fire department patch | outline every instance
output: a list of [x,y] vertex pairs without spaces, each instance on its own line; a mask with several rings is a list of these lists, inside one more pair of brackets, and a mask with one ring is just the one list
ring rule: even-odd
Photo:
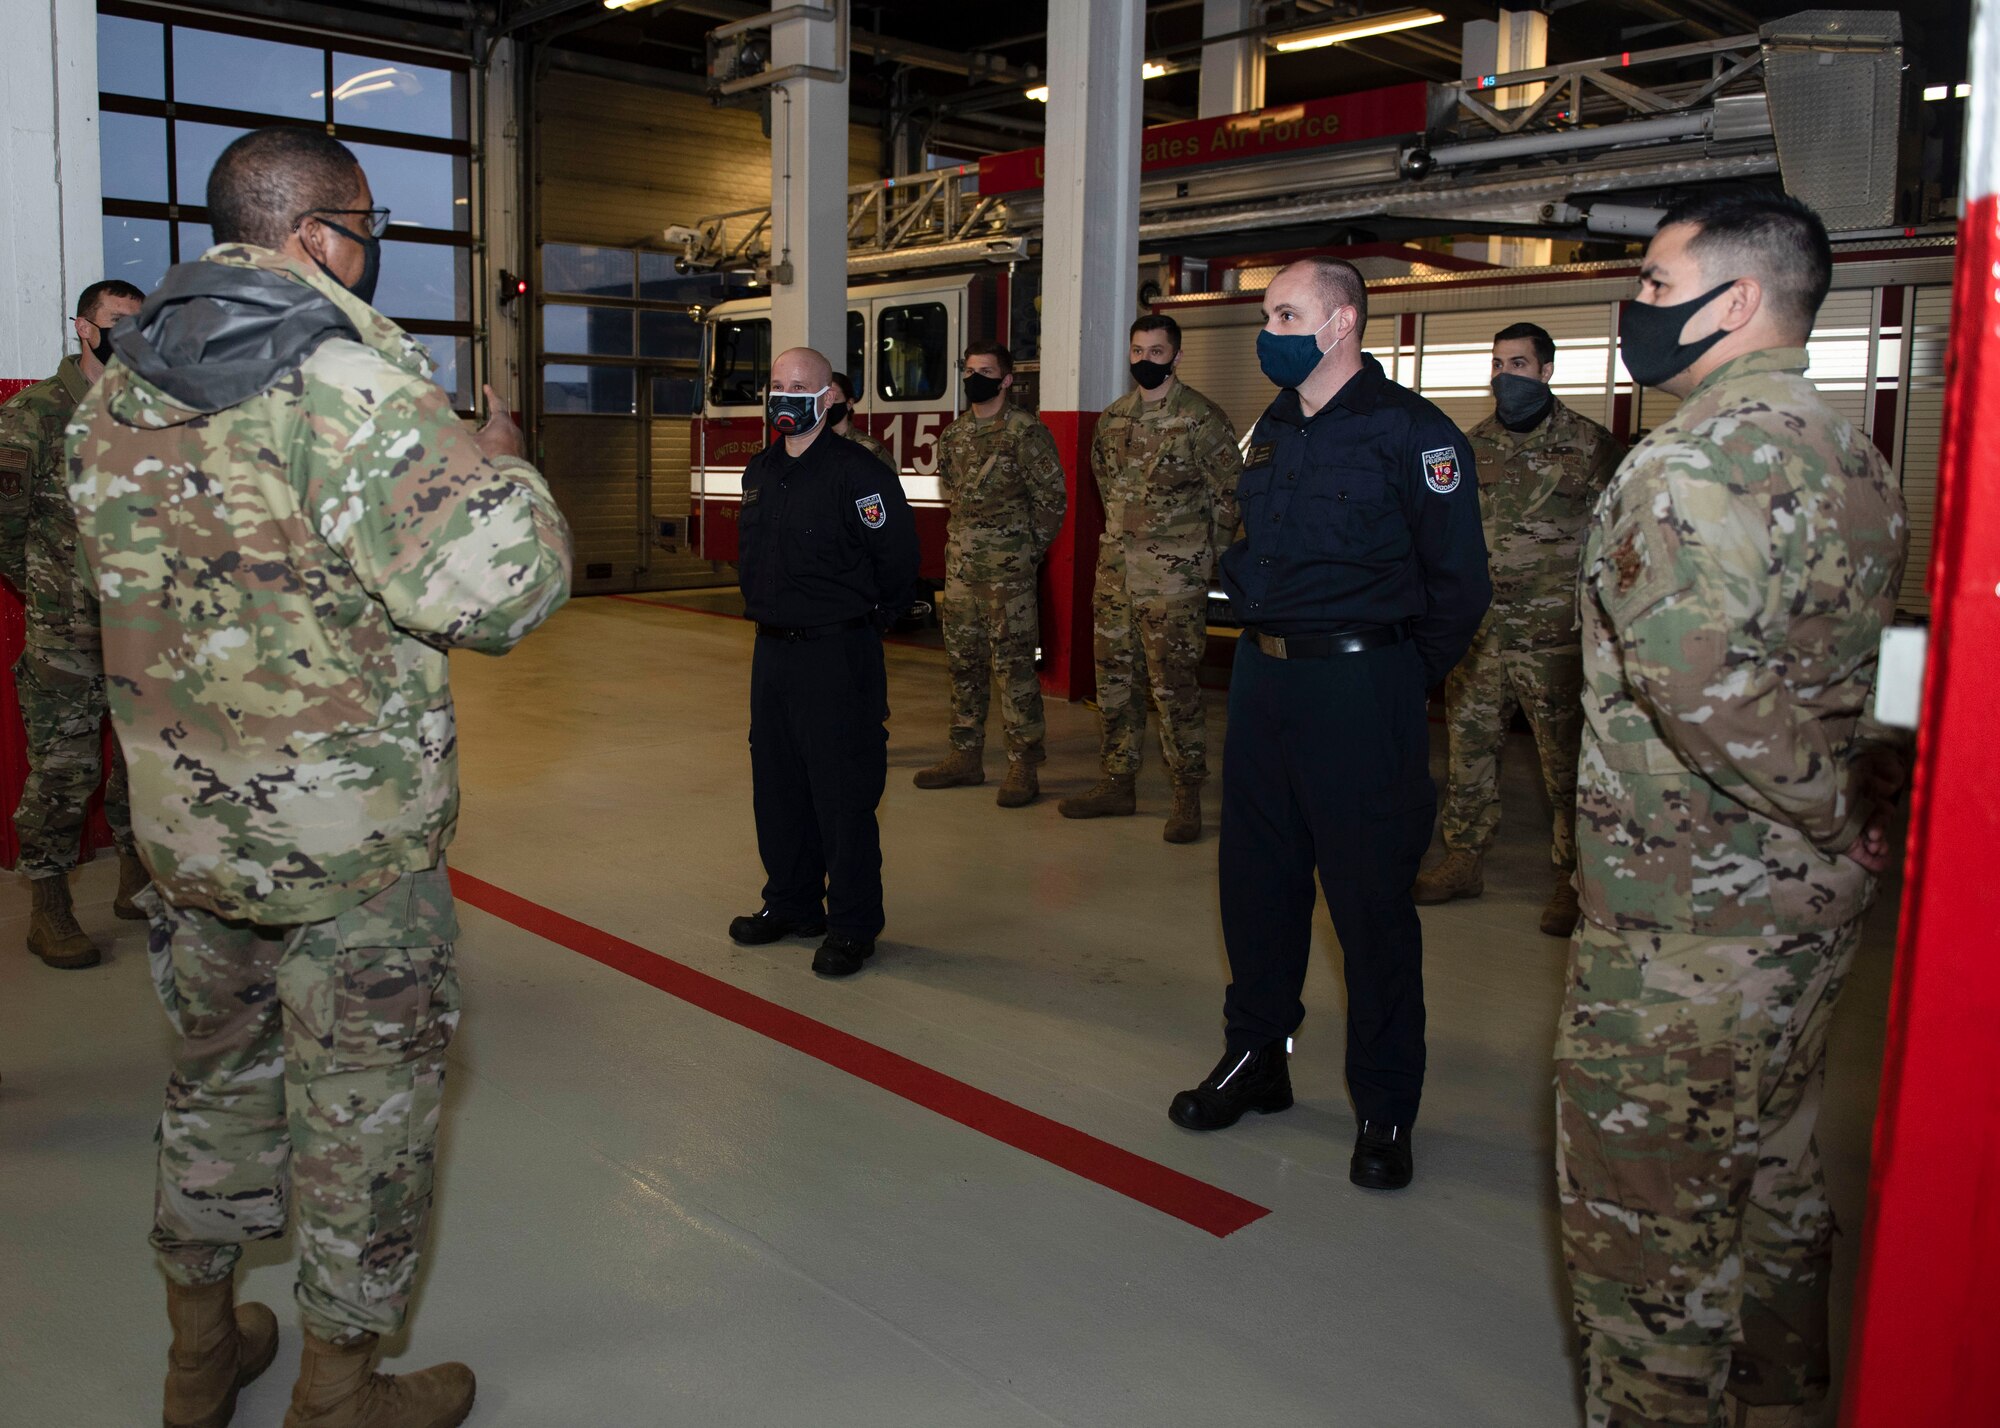
[[1428,488],[1439,494],[1448,494],[1456,488],[1460,480],[1460,470],[1457,451],[1451,447],[1424,450],[1420,458]]
[[880,530],[886,522],[886,509],[880,493],[857,499],[855,503],[864,526],[872,530]]

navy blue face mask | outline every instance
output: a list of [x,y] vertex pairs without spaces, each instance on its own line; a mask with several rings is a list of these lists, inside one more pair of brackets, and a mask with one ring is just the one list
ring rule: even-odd
[[1260,367],[1267,378],[1280,388],[1295,388],[1309,378],[1320,362],[1333,348],[1321,350],[1317,344],[1317,334],[1333,321],[1340,309],[1336,309],[1312,334],[1277,334],[1260,330],[1256,344]]

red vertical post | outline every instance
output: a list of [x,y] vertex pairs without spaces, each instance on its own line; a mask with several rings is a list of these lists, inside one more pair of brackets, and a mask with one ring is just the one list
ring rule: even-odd
[[1105,519],[1089,458],[1099,412],[1044,411],[1039,414],[1053,436],[1064,467],[1068,509],[1063,528],[1048,552],[1041,575],[1043,667],[1040,681],[1046,694],[1069,700],[1089,698],[1095,693],[1092,602],[1095,563]]
[[1990,467],[2000,435],[2000,125],[2000,20],[1989,0],[1975,8],[1966,191],[1955,278],[1936,542],[1928,580],[1932,606],[1901,928],[1842,1421],[1845,1428],[1979,1428],[2000,1423],[1992,1364],[2000,1317],[2000,1064],[1992,1050],[2000,1016],[2000,880],[1994,877],[1994,849],[2000,846],[2000,740],[1993,736],[2000,683],[2000,487]]

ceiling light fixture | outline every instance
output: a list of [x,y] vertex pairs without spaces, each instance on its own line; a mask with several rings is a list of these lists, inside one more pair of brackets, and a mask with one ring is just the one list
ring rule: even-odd
[[1446,17],[1430,9],[1407,9],[1370,16],[1362,16],[1335,24],[1310,28],[1266,37],[1268,42],[1278,53],[1291,53],[1322,48],[1355,40],[1441,23]]
[[[1162,77],[1170,72],[1166,65],[1159,62],[1147,61],[1142,64],[1142,80],[1149,80]],[[1049,87],[1045,84],[1033,87],[1024,91],[1024,97],[1034,102],[1045,103],[1049,102]]]
[[661,2],[661,0],[602,0],[606,9],[624,11],[636,11]]

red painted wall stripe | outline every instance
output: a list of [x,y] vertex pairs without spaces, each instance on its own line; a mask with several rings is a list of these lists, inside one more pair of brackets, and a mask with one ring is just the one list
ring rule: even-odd
[[635,944],[549,909],[457,869],[450,870],[455,896],[477,909],[623,973],[694,1006],[793,1049],[956,1122],[1216,1236],[1224,1237],[1269,1214],[1269,1209],[1086,1134]]

